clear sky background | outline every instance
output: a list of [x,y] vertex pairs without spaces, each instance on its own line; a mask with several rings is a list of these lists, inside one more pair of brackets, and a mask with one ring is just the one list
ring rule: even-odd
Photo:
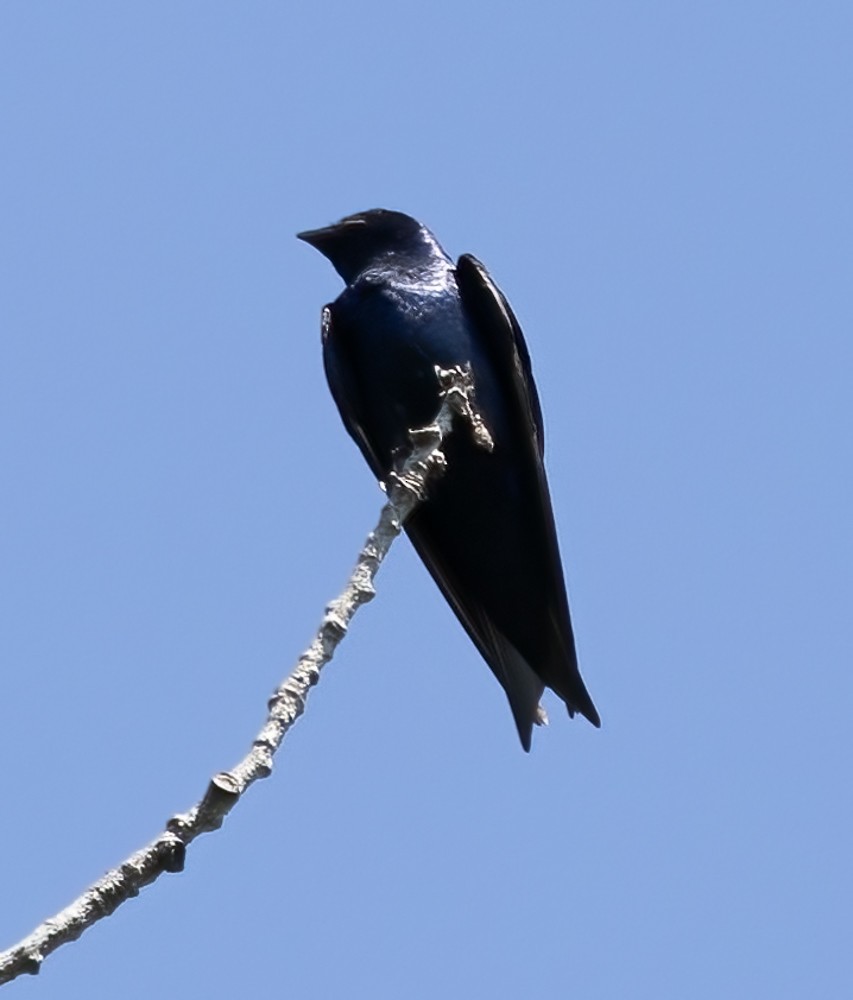
[[849,2],[465,3],[8,3],[0,7],[0,761],[0,947],[9,946],[154,835],[245,751],[262,720],[267,696],[311,638],[326,603],[340,590],[383,498],[340,423],[322,376],[318,313],[343,287],[329,264],[292,234],[376,205],[404,210],[428,223],[451,255],[474,251],[504,288],[525,329],[543,402],[548,466],[584,676],[604,720],[601,732],[548,704],[552,722],[523,754],[502,692],[404,540],[380,573],[378,599],[361,614],[279,757],[273,778],[254,787],[219,832],[195,842],[184,874],[166,877],[46,963],[41,975],[7,987],[11,998],[287,995],[296,998],[804,998],[853,996],[851,717],[853,254],[853,7]]

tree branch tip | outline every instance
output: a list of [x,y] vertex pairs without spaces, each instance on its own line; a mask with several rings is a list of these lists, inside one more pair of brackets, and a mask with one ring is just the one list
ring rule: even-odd
[[435,372],[441,388],[441,396],[450,408],[469,423],[476,444],[491,452],[494,448],[494,441],[479,412],[476,407],[476,388],[470,363],[463,366],[455,366],[450,369],[443,369],[439,366],[435,366]]
[[460,385],[467,389],[472,383],[471,365],[468,361],[463,365],[456,365],[446,369],[442,368],[439,364],[434,366],[434,370],[442,390],[447,391]]
[[477,412],[473,411],[470,418],[472,421],[472,431],[476,444],[481,447],[490,452],[494,450],[494,440]]

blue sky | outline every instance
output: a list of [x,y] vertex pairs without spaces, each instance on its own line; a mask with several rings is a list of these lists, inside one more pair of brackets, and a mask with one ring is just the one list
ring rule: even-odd
[[0,949],[13,943],[199,798],[210,775],[240,758],[261,722],[267,695],[306,645],[377,515],[382,497],[341,425],[321,374],[318,312],[342,287],[329,264],[292,234],[371,206],[401,208],[428,223],[450,253],[475,252],[505,289],[525,330],[545,410],[547,459],[584,676],[604,720],[601,732],[556,710],[523,755],[503,695],[405,541],[379,574],[379,598],[360,615],[266,782],[254,787],[219,832],[195,842],[184,874],[167,877],[46,963],[41,976],[8,987],[16,997],[244,996],[264,989],[302,998],[494,997],[677,998],[844,996],[851,990],[851,491],[853,9],[844,2],[485,4],[366,3],[3,4],[0,14],[0,351],[0,657],[4,824],[0,838]]

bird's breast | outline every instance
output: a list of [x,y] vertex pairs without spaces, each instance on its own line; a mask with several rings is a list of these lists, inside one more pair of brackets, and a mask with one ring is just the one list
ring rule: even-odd
[[438,384],[434,367],[448,367],[469,362],[478,367],[474,339],[454,285],[425,286],[420,282],[415,286],[388,282],[365,289],[352,289],[361,293],[341,302],[338,310],[347,341],[346,352],[358,383],[365,410],[362,423],[378,454],[389,457],[399,449],[408,447],[408,430],[431,422],[438,408]]

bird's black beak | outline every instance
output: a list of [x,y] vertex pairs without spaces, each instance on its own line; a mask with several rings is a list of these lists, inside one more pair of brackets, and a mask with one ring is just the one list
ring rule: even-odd
[[296,234],[297,238],[305,242],[319,250],[327,243],[332,236],[336,227],[330,226],[312,230],[303,231]]
[[359,217],[345,218],[336,224],[312,230],[307,230],[296,234],[297,238],[311,245],[322,252],[325,252],[324,247],[328,247],[331,243],[339,241],[343,235],[351,233],[355,230],[366,228],[366,221]]

